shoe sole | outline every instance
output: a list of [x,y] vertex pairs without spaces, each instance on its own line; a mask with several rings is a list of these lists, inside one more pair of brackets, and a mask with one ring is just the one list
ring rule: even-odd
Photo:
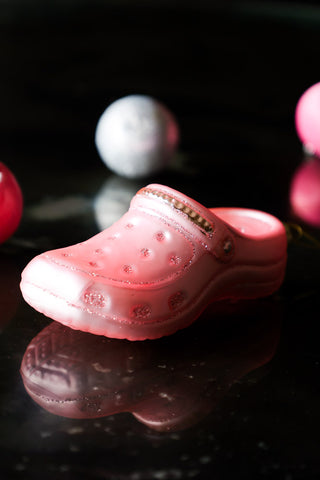
[[188,303],[184,308],[179,309],[168,318],[151,321],[131,321],[123,319],[116,319],[111,316],[92,311],[88,308],[71,303],[66,299],[27,281],[22,281],[24,299],[40,312],[53,319],[71,328],[95,334],[119,339],[138,340],[154,339],[174,333],[178,330],[186,327],[193,323],[212,302],[228,299],[232,300],[249,299],[268,296],[278,290],[283,281],[286,265],[286,257],[282,259],[272,265],[245,265],[237,266],[227,270],[211,280],[203,290],[197,299]]

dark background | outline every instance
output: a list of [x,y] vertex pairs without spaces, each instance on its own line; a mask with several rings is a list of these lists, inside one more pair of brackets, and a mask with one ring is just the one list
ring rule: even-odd
[[[140,93],[152,95],[162,101],[175,113],[182,131],[180,149],[191,164],[199,166],[197,176],[199,181],[205,181],[201,193],[209,192],[208,200],[212,205],[227,204],[245,205],[274,211],[278,209],[284,189],[288,183],[288,173],[300,160],[300,150],[293,123],[294,108],[301,93],[318,79],[317,52],[319,25],[319,9],[306,3],[266,2],[172,2],[80,1],[36,2],[11,0],[2,4],[1,27],[1,139],[2,159],[18,173],[26,194],[26,203],[36,193],[33,187],[28,191],[36,172],[52,168],[61,169],[61,184],[70,170],[90,172],[102,166],[93,142],[96,123],[103,110],[114,100],[127,94]],[[267,182],[263,181],[266,163],[270,164],[270,172],[277,173]],[[46,187],[51,195],[56,193],[56,185],[51,185],[48,174]],[[239,179],[239,188],[229,188],[234,179]],[[282,205],[281,216],[285,216],[286,205]]]
[[[145,181],[164,183],[183,192],[208,206],[241,206],[268,211],[283,220],[296,220],[291,213],[288,197],[292,175],[304,159],[294,125],[294,110],[300,95],[320,78],[320,9],[316,2],[168,1],[83,0],[45,1],[1,0],[0,5],[0,158],[16,175],[24,193],[25,209],[21,224],[13,239],[1,247],[1,289],[8,288],[8,271],[14,280],[9,293],[16,292],[10,302],[17,311],[2,328],[0,368],[0,432],[1,478],[96,479],[177,479],[182,478],[311,480],[320,478],[319,441],[319,347],[316,333],[319,319],[319,250],[290,244],[286,281],[275,300],[277,314],[269,313],[281,324],[281,335],[277,352],[269,364],[235,384],[211,414],[197,425],[178,433],[157,433],[140,424],[129,413],[113,417],[113,427],[108,429],[109,419],[102,419],[99,427],[90,421],[67,420],[49,414],[33,403],[24,390],[19,373],[20,362],[27,345],[49,321],[23,303],[18,290],[20,272],[29,259],[41,251],[81,241],[98,231],[91,203],[105,183],[113,177],[98,156],[94,144],[94,132],[99,116],[112,101],[127,94],[138,93],[152,95],[164,103],[174,112],[181,130],[179,152],[169,169]],[[195,324],[191,334],[178,334],[176,339],[181,356],[187,358],[193,335],[196,343],[200,332]],[[59,201],[77,199],[73,213],[62,213]],[[203,319],[209,337],[215,334],[214,325]],[[319,238],[319,231],[302,224],[309,233]],[[55,212],[54,221],[45,215],[49,206]],[[45,212],[36,217],[34,213],[39,205]],[[132,181],[129,189],[141,185]]]

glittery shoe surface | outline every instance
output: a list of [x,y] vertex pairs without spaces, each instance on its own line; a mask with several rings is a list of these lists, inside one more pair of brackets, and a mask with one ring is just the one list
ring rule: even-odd
[[75,329],[115,338],[126,338],[130,340],[152,339],[171,334],[191,324],[211,302],[222,299],[254,298],[269,295],[279,288],[283,280],[286,263],[286,234],[281,222],[267,213],[245,209],[228,208],[208,209],[190,198],[168,187],[160,185],[149,185],[138,192],[133,198],[129,211],[112,226],[87,241],[73,246],[47,252],[35,257],[25,269],[22,275],[21,290],[26,301],[36,309],[49,317]]

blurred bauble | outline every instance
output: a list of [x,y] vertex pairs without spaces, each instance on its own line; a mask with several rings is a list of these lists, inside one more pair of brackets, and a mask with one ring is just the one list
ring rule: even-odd
[[95,138],[96,147],[100,156],[109,169],[119,175],[130,178],[140,178],[149,176],[163,169],[169,164],[178,143],[179,131],[176,121],[170,111],[163,105],[151,97],[143,95],[130,95],[117,100],[108,107],[101,116],[96,127]]
[[305,148],[310,153],[320,156],[320,81],[307,89],[300,98],[297,104],[295,116],[295,120],[297,133]]
[[290,201],[293,212],[304,221],[309,224],[316,227],[320,227],[320,159],[313,157],[301,164],[296,170],[291,182],[290,197]]
[[4,164],[0,162],[0,244],[7,240],[16,230],[20,222],[22,214],[23,202],[22,193],[19,185],[13,174]]

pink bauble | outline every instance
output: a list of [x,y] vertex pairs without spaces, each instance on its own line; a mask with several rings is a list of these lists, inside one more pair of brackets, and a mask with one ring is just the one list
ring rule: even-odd
[[307,89],[299,100],[296,108],[295,119],[297,134],[307,150],[311,153],[320,156],[320,82]]
[[317,227],[320,227],[320,159],[316,158],[312,158],[312,159],[301,164],[296,171],[292,179],[290,195],[290,201],[293,212],[305,222]]

